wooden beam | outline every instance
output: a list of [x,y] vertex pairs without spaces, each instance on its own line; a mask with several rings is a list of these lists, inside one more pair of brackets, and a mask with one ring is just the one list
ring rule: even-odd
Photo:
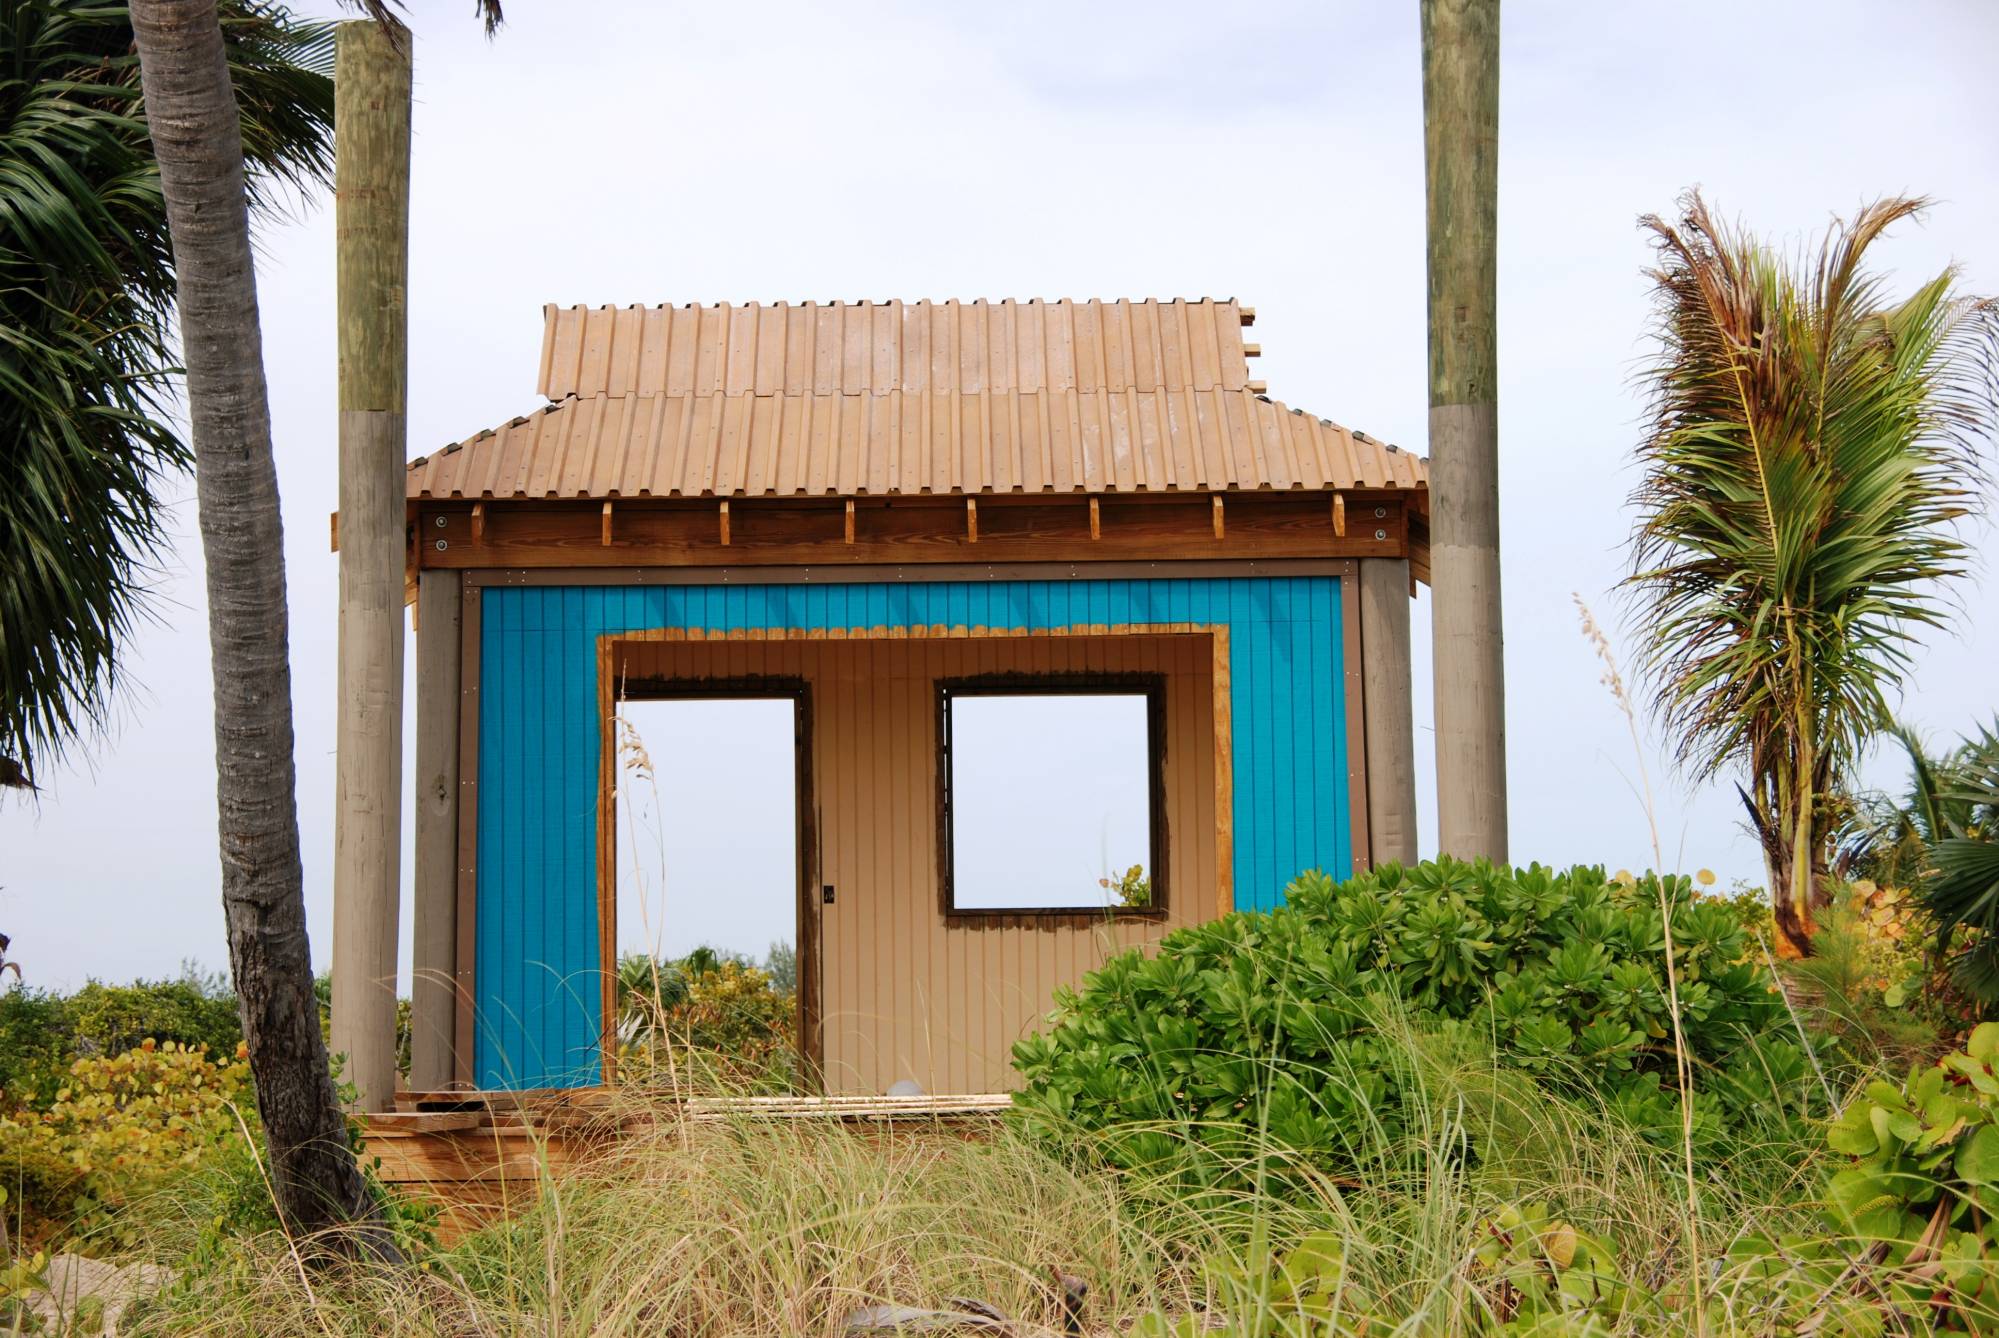
[[1259,344],[1253,343],[1246,343],[1242,346],[1245,357],[1257,357],[1261,356],[1262,351]]
[[440,1089],[453,1082],[458,929],[459,743],[462,630],[462,577],[457,571],[424,570],[420,575],[416,645],[416,744],[414,900],[411,1012],[411,1084],[418,1089]]
[[975,498],[966,497],[966,534],[968,542],[976,544],[979,538],[979,528],[977,502]]
[[335,28],[336,341],[338,360],[339,506],[346,533],[339,560],[331,1030],[330,1050],[348,1056],[343,1076],[355,1086],[358,1111],[386,1111],[394,1098],[402,803],[407,327],[411,87],[410,44],[373,22],[348,22]]
[[613,542],[613,503],[609,499],[602,503],[601,518],[601,546],[610,547]]
[[1416,797],[1409,598],[1404,591],[1410,580],[1406,559],[1368,559],[1360,562],[1359,591],[1366,775],[1365,807],[1367,815],[1370,853],[1374,861],[1413,864],[1417,856]]
[[1256,309],[1252,306],[1240,306],[1239,311],[1241,325],[1245,327],[1253,325],[1256,318]]
[[1332,517],[1335,536],[1339,538],[1344,538],[1347,532],[1346,521],[1346,508],[1344,494],[1336,492],[1333,497],[1332,506]]
[[330,532],[331,550],[334,554],[339,552],[340,544],[340,532],[339,513],[337,510],[330,513]]
[[485,503],[478,502],[473,505],[470,515],[471,519],[470,523],[471,539],[474,544],[480,544],[484,542],[485,536]]
[[727,546],[731,543],[731,531],[730,502],[725,499],[719,502],[718,511],[718,533],[720,545]]
[[1245,388],[1251,393],[1257,395],[1265,395],[1268,391],[1267,381],[1256,379],[1245,381]]
[[854,499],[850,498],[845,501],[844,516],[844,544],[853,545],[856,541],[856,508]]
[[[485,502],[484,542],[471,541],[473,503],[427,506],[422,513],[421,568],[835,565],[965,562],[973,551],[982,562],[1401,557],[1410,554],[1404,500],[1380,490],[1346,496],[1349,507],[1382,508],[1384,516],[1334,534],[1330,491],[1222,497],[1212,494],[1164,498],[1115,495],[1026,498],[978,497],[975,551],[965,501],[959,496],[858,503],[850,512],[843,498],[814,503],[730,498],[728,546],[717,544],[719,501],[620,499],[615,506],[615,546],[602,545],[602,501]],[[870,515],[867,526],[857,524],[861,509]]]

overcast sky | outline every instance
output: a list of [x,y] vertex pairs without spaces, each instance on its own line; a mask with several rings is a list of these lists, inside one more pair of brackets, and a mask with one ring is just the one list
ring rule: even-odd
[[[1285,402],[1422,452],[1426,445],[1421,109],[1416,0],[1285,3],[776,4],[513,0],[508,28],[487,44],[465,0],[417,0],[410,437],[415,454],[533,409],[541,304],[831,299],[1234,296],[1257,309],[1262,376]],[[1999,85],[1990,76],[1999,9],[1981,0],[1902,4],[1685,0],[1667,7],[1506,0],[1500,175],[1500,411],[1513,854],[1519,859],[1649,864],[1646,817],[1631,791],[1633,749],[1573,613],[1572,590],[1613,616],[1639,403],[1629,379],[1645,347],[1647,249],[1634,222],[1698,183],[1721,211],[1791,241],[1884,192],[1929,193],[1937,207],[1878,251],[1905,287],[1955,259],[1970,289],[1999,293]],[[0,922],[31,982],[55,987],[226,963],[217,887],[207,649],[190,503],[130,658],[112,735],[45,777],[40,803],[0,806]],[[261,298],[287,528],[304,857],[315,961],[329,951],[336,561],[327,548],[335,481],[332,209],[327,202],[262,234]],[[1905,716],[1945,740],[1996,708],[1991,528],[1978,527],[1979,581],[1959,591],[1964,617],[1920,657]],[[1668,859],[1760,880],[1730,792],[1690,792],[1657,771]],[[1429,809],[1428,593],[1417,603],[1419,763]]]

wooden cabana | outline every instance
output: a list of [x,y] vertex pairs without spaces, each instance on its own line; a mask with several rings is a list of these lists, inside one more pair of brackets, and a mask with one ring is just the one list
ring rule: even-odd
[[[1294,874],[1414,856],[1407,601],[1428,571],[1426,462],[1270,398],[1249,370],[1251,310],[1231,301],[826,303],[546,310],[537,410],[409,464],[410,568],[419,620],[414,1090],[587,1088],[605,1080],[613,1020],[616,910],[613,718],[621,698],[719,690],[790,697],[799,727],[798,941],[803,1049],[828,1096],[882,1093],[901,1080],[932,1093],[1004,1091],[1008,1046],[1104,955],[1236,907],[1271,906]],[[951,901],[944,768],[950,694],[997,683],[1142,692],[1152,720],[1154,895],[1148,905],[1094,910],[974,911]],[[656,767],[701,766],[700,758],[654,757]]]

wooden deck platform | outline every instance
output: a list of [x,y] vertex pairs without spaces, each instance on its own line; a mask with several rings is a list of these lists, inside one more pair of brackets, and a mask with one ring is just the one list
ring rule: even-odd
[[396,1110],[364,1118],[365,1160],[380,1162],[375,1173],[393,1188],[433,1200],[442,1209],[438,1232],[446,1244],[534,1203],[545,1179],[560,1179],[632,1134],[674,1120],[711,1123],[748,1120],[825,1121],[868,1125],[892,1134],[897,1125],[933,1129],[943,1125],[973,1136],[1012,1106],[1006,1093],[945,1096],[807,1096],[636,1098],[603,1088],[563,1091],[398,1093]]

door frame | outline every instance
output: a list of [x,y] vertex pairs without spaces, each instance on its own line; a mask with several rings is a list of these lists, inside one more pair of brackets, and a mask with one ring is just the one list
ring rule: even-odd
[[817,826],[812,767],[813,705],[810,681],[794,676],[677,677],[620,675],[610,689],[611,710],[604,717],[604,762],[600,796],[598,880],[599,886],[600,957],[604,979],[602,1072],[606,1086],[614,1080],[616,1055],[617,875],[615,788],[617,770],[615,718],[624,701],[739,700],[788,700],[793,704],[796,880],[795,904],[796,1022],[801,1084],[810,1094],[822,1091],[824,1050]]

